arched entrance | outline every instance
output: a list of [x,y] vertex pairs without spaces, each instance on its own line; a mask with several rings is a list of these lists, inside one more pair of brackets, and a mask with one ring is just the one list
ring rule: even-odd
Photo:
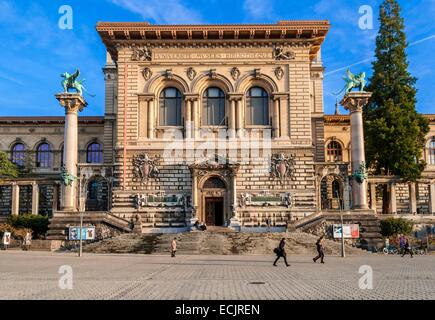
[[321,205],[321,210],[338,210],[343,209],[343,184],[341,180],[337,176],[333,175],[329,175],[324,177],[321,181],[320,185]]
[[102,176],[97,176],[89,180],[87,184],[86,211],[106,211],[108,207],[108,186],[107,182]]
[[209,177],[205,180],[201,189],[202,193],[202,205],[201,220],[209,226],[225,226],[227,218],[227,212],[226,207],[228,203],[227,194],[227,185],[219,176],[213,176]]

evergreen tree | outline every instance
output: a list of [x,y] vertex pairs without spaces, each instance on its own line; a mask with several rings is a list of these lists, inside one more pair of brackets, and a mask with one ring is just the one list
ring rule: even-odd
[[[368,91],[374,92],[370,102],[364,109],[365,140],[367,163],[373,174],[382,175],[393,175],[401,177],[404,181],[413,181],[420,178],[426,164],[421,160],[425,137],[429,130],[428,120],[418,113],[415,108],[416,102],[416,78],[412,77],[408,70],[408,62],[406,54],[407,43],[404,31],[404,20],[400,15],[400,7],[396,0],[384,0],[380,7],[380,27],[376,41],[376,49],[375,53],[376,59],[373,63],[373,74],[369,81]],[[383,211],[387,212],[389,194],[388,187],[384,186],[383,198],[384,202]]]

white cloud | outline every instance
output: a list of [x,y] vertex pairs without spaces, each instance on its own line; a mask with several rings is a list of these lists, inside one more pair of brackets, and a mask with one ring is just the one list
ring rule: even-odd
[[244,3],[244,9],[247,15],[250,19],[269,19],[273,18],[274,14],[273,13],[273,0],[245,0]]
[[147,20],[151,19],[160,24],[199,24],[203,22],[199,12],[186,7],[178,0],[108,0],[125,9],[140,15],[143,19]]

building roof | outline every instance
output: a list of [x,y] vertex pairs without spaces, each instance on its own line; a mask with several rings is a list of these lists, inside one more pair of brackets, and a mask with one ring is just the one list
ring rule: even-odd
[[249,41],[292,42],[299,41],[304,42],[309,41],[311,44],[310,54],[313,58],[317,53],[330,27],[329,20],[284,20],[279,21],[275,24],[233,24],[179,25],[154,25],[147,22],[98,22],[96,29],[109,51],[113,51],[115,43],[159,42],[164,41],[205,41],[209,42],[220,41]]
[[[0,115],[0,124],[2,125],[31,124],[64,124],[64,116],[5,116],[1,117]],[[79,123],[88,124],[104,124],[104,117],[100,116],[79,116],[78,119]]]
[[[348,115],[324,115],[324,120],[325,124],[340,124],[338,123],[346,124],[350,124],[350,116]],[[435,114],[422,114],[423,116],[427,118],[430,122],[435,124]]]

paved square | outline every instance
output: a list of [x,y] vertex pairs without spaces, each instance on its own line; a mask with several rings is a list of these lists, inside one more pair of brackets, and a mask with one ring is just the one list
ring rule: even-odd
[[[40,252],[0,251],[0,295],[2,299],[207,299],[273,299],[277,300],[320,299],[435,299],[435,256],[417,256],[413,258],[378,254],[348,257],[344,259],[335,256],[326,258],[327,264],[313,263],[310,256],[289,256],[290,267],[285,267],[283,261],[278,262],[278,267],[272,267],[273,256],[202,256],[196,255],[171,257],[154,255],[104,255],[86,254],[81,258],[71,254]],[[358,284],[361,276],[358,272],[361,265],[370,265],[373,271],[373,290],[361,290]],[[60,289],[59,280],[63,275],[57,272],[62,265],[72,266],[73,274],[73,289]]]

